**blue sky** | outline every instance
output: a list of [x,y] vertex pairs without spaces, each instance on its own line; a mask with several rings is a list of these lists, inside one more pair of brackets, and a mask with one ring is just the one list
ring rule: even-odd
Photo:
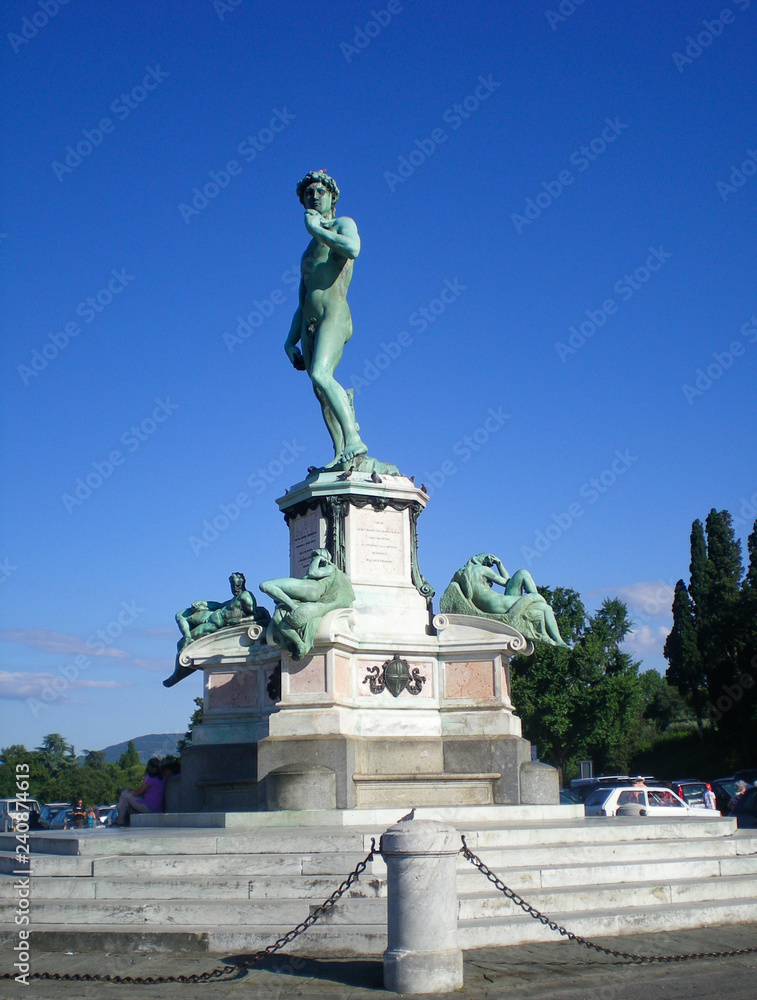
[[439,593],[473,552],[492,551],[511,570],[529,568],[539,584],[575,587],[593,610],[607,594],[624,597],[638,626],[629,648],[660,670],[673,583],[687,572],[690,523],[714,507],[732,511],[744,540],[757,514],[757,466],[755,462],[757,99],[754,77],[757,2],[480,2],[467,10],[448,2],[273,4],[238,1],[115,5],[9,0],[2,14],[4,191],[0,221],[5,316],[2,361],[3,466],[0,665],[1,743],[35,745],[50,731],[91,749],[152,731],[183,731],[202,685],[198,675],[166,690],[178,633],[172,616],[195,599],[226,600],[229,572],[242,569],[251,585],[288,570],[288,535],[274,499],[330,454],[330,443],[305,376],[294,372],[282,351],[297,297],[293,271],[308,240],[294,186],[309,169],[328,168],[342,188],[338,212],[355,218],[363,241],[349,296],[355,330],[337,374],[355,388],[358,419],[371,453],[430,486],[431,500],[419,523],[421,569]]

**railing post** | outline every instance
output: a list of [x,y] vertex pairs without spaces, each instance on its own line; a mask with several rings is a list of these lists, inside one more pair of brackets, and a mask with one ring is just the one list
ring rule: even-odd
[[463,958],[457,939],[457,902],[456,870],[461,838],[455,829],[439,822],[404,819],[382,836],[381,848],[387,867],[388,907],[388,946],[383,958],[384,988],[399,993],[439,993],[459,989],[463,984]]

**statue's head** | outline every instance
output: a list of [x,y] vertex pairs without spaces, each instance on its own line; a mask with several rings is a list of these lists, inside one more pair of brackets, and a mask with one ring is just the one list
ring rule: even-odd
[[229,580],[232,592],[235,596],[246,590],[246,579],[243,573],[235,572],[230,575]]
[[331,563],[333,562],[331,554],[328,549],[321,548],[313,550],[313,556],[318,556],[327,562]]
[[493,565],[493,556],[488,553],[480,553],[473,557],[469,562],[490,567]]
[[335,206],[338,200],[340,192],[335,180],[328,174],[326,170],[319,170],[310,172],[298,182],[296,192],[298,198],[305,208],[315,207],[315,205],[306,203],[306,193],[311,186],[322,187],[331,195],[331,202],[330,211],[325,214],[333,218],[335,214]]

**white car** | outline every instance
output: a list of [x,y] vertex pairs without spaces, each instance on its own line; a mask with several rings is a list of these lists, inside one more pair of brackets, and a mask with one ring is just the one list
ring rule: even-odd
[[[585,816],[639,815],[644,816],[684,817],[694,815],[701,819],[703,815],[702,810],[692,808],[670,789],[663,786],[617,786],[596,789],[585,802]],[[720,816],[720,813],[714,810],[706,810],[710,817]]]

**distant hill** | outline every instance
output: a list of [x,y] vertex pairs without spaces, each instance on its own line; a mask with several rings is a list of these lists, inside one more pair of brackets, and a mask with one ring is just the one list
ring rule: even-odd
[[[183,733],[171,733],[167,734],[153,734],[136,737],[132,739],[140,758],[141,762],[146,763],[149,758],[153,756],[161,757],[176,753],[178,739],[182,739]],[[117,762],[121,755],[127,751],[128,741],[102,748],[105,762]]]

